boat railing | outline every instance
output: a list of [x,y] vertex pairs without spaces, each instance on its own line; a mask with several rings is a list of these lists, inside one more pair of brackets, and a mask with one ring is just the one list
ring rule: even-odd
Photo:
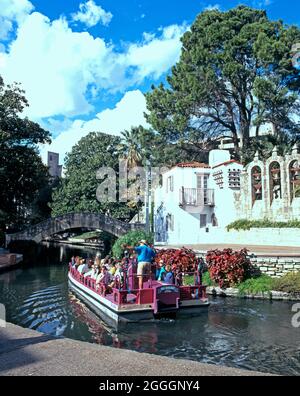
[[[131,286],[136,286],[140,275],[133,273],[124,277],[122,287],[115,279],[110,295],[112,295],[113,302],[119,305],[133,304],[133,303],[138,305],[151,304],[154,302],[154,293],[153,282],[156,281],[154,273],[151,273],[145,277],[144,288],[140,289]],[[179,284],[175,285],[180,289],[180,300],[204,299],[203,300],[207,299],[206,286],[201,284],[201,281],[197,272],[183,272],[183,280],[185,276],[194,276],[195,281],[195,285],[183,285]],[[98,288],[96,280],[81,274],[70,264],[69,268],[72,276],[75,280],[101,296],[101,288]],[[128,287],[130,283],[131,287]]]
[[[133,290],[117,288],[115,284],[112,288],[112,292],[111,294],[114,302],[119,305],[127,305],[136,304],[141,305],[148,304],[152,304],[154,300],[154,292],[152,288],[136,289]],[[97,281],[89,277],[86,277],[78,272],[77,270],[70,265],[70,272],[72,276],[75,280],[96,293],[101,295],[101,289],[97,287]]]
[[116,304],[121,305],[129,305],[133,304],[142,305],[152,304],[154,300],[154,289],[146,289],[130,290],[125,290],[113,289],[113,300]]

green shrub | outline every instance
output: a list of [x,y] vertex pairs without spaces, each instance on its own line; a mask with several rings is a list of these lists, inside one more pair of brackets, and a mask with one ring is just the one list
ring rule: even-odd
[[266,275],[263,275],[255,278],[251,278],[243,282],[239,285],[238,286],[239,291],[241,295],[245,295],[249,294],[254,295],[261,293],[269,293],[273,290],[274,284],[274,279]]
[[274,283],[274,290],[293,294],[300,294],[300,272],[296,272],[298,273],[289,273],[282,277],[275,280]]
[[89,232],[86,232],[81,234],[74,237],[73,239],[85,239],[100,238],[102,233],[100,232],[102,231],[93,231]]
[[124,244],[132,246],[136,246],[137,245],[139,241],[144,239],[148,241],[149,243],[153,243],[154,239],[153,234],[151,233],[147,233],[143,231],[132,231],[128,233],[117,239],[112,248],[112,253],[115,258],[122,258],[123,254],[123,247],[122,247]]
[[204,285],[209,287],[216,286],[216,283],[211,279],[209,271],[208,271],[203,274],[202,282],[203,284]]
[[183,281],[183,285],[186,286],[191,286],[195,284],[195,277],[192,275],[187,275],[189,276],[184,276]]
[[258,220],[252,220],[242,219],[234,222],[228,225],[227,228],[228,231],[233,230],[238,230],[236,231],[245,230],[249,230],[252,228],[300,228],[300,220],[292,220],[288,222],[275,222],[268,219]]
[[[202,279],[202,284],[205,286],[216,286],[216,285],[210,277],[210,275],[208,271],[207,271],[203,274]],[[184,285],[187,286],[194,285],[195,283],[195,278],[193,275],[189,275],[184,277]]]

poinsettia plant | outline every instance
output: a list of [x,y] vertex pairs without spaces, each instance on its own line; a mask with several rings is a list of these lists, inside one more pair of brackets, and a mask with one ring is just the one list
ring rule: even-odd
[[246,248],[240,251],[234,251],[231,249],[226,249],[222,251],[218,250],[214,250],[207,252],[206,259],[207,264],[211,279],[215,282],[222,288],[231,287],[240,283],[244,281],[248,275],[251,269],[251,263],[248,257],[248,252]]
[[186,248],[180,249],[163,249],[158,251],[155,260],[157,267],[161,260],[166,264],[170,264],[174,268],[178,269],[184,272],[193,272],[197,263],[197,259],[196,255],[194,251]]

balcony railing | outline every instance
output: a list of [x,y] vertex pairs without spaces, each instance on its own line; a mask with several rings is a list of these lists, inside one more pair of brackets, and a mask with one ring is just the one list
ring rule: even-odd
[[188,206],[197,207],[214,206],[215,204],[214,193],[214,189],[206,189],[186,188],[182,187],[180,190],[180,206]]

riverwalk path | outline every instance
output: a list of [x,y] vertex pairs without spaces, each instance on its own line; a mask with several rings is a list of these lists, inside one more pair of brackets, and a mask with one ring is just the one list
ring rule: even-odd
[[186,376],[190,375],[197,376],[262,376],[266,374],[199,363],[187,360],[179,360],[171,358],[92,344],[64,338],[56,338],[11,324],[7,324],[6,328],[0,328],[0,376],[108,376],[158,376]]
[[[240,250],[246,248],[250,251],[248,252],[258,257],[300,257],[300,246],[293,247],[275,246],[266,246],[250,245],[246,243],[244,245],[234,244],[201,244],[185,245],[186,248],[193,249],[199,253],[204,254],[210,250],[221,249],[219,250],[230,248],[234,250]],[[174,248],[182,248],[182,245],[177,245],[161,246],[157,245],[156,247],[165,249]]]

